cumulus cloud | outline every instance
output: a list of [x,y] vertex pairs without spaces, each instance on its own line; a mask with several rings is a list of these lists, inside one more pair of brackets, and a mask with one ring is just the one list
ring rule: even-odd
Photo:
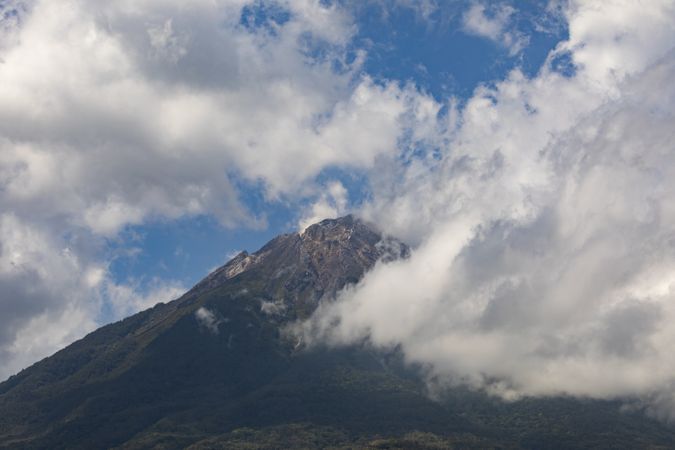
[[277,26],[274,34],[248,29],[238,24],[242,5],[231,2],[200,2],[184,12],[178,4],[141,2],[132,7],[124,3],[106,6],[80,1],[66,1],[67,8],[60,2],[36,2],[26,17],[16,44],[3,51],[4,64],[0,73],[0,108],[3,166],[9,168],[3,180],[5,201],[11,208],[41,208],[43,216],[66,215],[73,223],[109,237],[128,224],[138,224],[153,216],[175,217],[205,213],[215,214],[224,225],[250,224],[256,220],[239,201],[228,174],[234,173],[251,182],[262,181],[270,197],[292,192],[328,165],[371,167],[376,156],[395,147],[406,94],[394,86],[377,86],[365,77],[352,86],[352,72],[335,73],[330,61],[308,62],[307,51],[320,42],[306,41],[312,36],[329,46],[340,46],[350,29],[337,18],[328,27],[325,8],[311,2],[293,2],[293,20]]
[[0,377],[3,378],[68,342],[84,331],[91,330],[94,325],[92,314],[97,308],[96,300],[86,298],[93,284],[98,282],[96,274],[98,267],[88,266],[73,251],[54,242],[48,232],[24,222],[11,213],[2,213],[0,217],[0,283],[2,299],[0,306]]
[[430,377],[440,383],[463,383],[510,399],[525,395],[571,395],[604,398],[638,399],[653,413],[672,420],[675,365],[671,356],[675,340],[675,180],[675,130],[675,90],[669,81],[675,76],[675,9],[670,1],[637,5],[630,2],[582,2],[567,9],[570,35],[549,57],[568,51],[577,69],[575,76],[562,75],[547,64],[535,78],[527,79],[517,70],[493,87],[480,87],[464,107],[443,118],[441,155],[423,155],[373,175],[374,198],[361,212],[391,233],[411,240],[417,246],[409,259],[376,266],[359,285],[344,292],[337,302],[324,306],[300,329],[308,340],[317,339],[339,345],[369,339],[377,346],[400,346],[409,360],[431,367]]
[[118,283],[112,280],[105,266],[99,261],[89,256],[86,248],[79,248],[77,240],[68,241],[54,236],[51,230],[23,220],[11,213],[2,213],[0,217],[0,293],[0,379],[6,377],[91,331],[99,324],[98,320],[106,310],[111,318],[119,318],[153,305],[159,301],[166,301],[176,297],[185,289],[173,283],[157,281],[143,294],[132,284]]

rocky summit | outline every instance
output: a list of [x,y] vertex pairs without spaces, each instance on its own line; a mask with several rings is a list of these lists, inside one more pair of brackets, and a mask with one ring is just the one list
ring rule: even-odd
[[338,219],[328,219],[309,227],[301,233],[284,234],[275,238],[255,253],[241,252],[225,265],[212,273],[197,285],[189,294],[193,296],[225,284],[235,277],[242,275],[247,279],[255,278],[262,284],[256,292],[261,300],[274,303],[276,308],[288,311],[285,317],[291,319],[308,317],[322,299],[332,299],[347,284],[356,283],[380,258],[384,261],[405,257],[410,253],[408,247],[397,239],[383,236],[371,226],[349,215]]
[[0,448],[79,449],[360,448],[600,448],[667,448],[675,446],[675,431],[668,425],[650,419],[639,411],[622,409],[622,402],[583,401],[567,398],[527,399],[506,403],[479,392],[452,386],[430,397],[427,389],[430,373],[424,368],[406,365],[400,349],[373,349],[366,343],[346,348],[315,347],[299,350],[283,331],[289,323],[309,317],[321,302],[333,301],[343,287],[359,281],[376,263],[409,256],[408,247],[351,215],[314,224],[302,232],[278,236],[252,255],[244,251],[205,278],[182,297],[101,328],[0,384]]

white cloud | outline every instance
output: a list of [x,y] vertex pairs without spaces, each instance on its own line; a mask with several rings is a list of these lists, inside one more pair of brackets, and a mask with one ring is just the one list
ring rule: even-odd
[[127,224],[137,224],[155,216],[175,217],[205,213],[215,214],[225,226],[257,223],[240,202],[227,174],[234,173],[252,182],[262,181],[270,197],[294,193],[328,165],[371,168],[377,156],[395,150],[402,115],[415,92],[400,90],[394,85],[379,86],[366,77],[353,83],[354,72],[334,73],[329,62],[309,62],[302,45],[309,31],[335,48],[334,57],[340,58],[340,47],[352,32],[344,19],[335,19],[337,7],[325,8],[314,2],[291,2],[292,20],[279,27],[276,37],[249,31],[237,24],[240,5],[229,2],[199,2],[186,11],[171,3],[137,2],[133,7],[121,2],[102,8],[88,1],[37,2],[26,18],[17,43],[3,51],[4,63],[0,69],[0,110],[3,163],[3,201],[9,208],[42,209],[41,216],[67,215],[70,221],[100,234],[113,235]]
[[263,314],[274,316],[275,315],[282,314],[286,308],[285,304],[281,303],[277,303],[265,301],[262,300],[260,310]]
[[125,317],[153,306],[160,302],[168,302],[177,298],[185,292],[186,287],[176,282],[164,281],[155,279],[150,285],[149,288],[143,289],[131,282],[127,284],[122,284],[114,283],[107,279],[100,289],[105,297],[107,304],[111,311],[113,317],[120,318]]
[[0,380],[33,362],[61,348],[95,328],[103,309],[110,309],[110,317],[119,318],[149,307],[160,301],[169,301],[185,290],[174,283],[155,282],[145,294],[140,294],[137,286],[117,283],[111,279],[106,267],[88,256],[86,249],[70,246],[78,241],[69,242],[54,235],[50,230],[22,220],[10,213],[0,214],[0,330]]
[[4,343],[0,349],[0,358],[3,364],[0,370],[0,378],[4,379],[11,375],[80,338],[86,333],[96,328],[97,323],[93,320],[90,307],[86,306],[79,306],[71,303],[65,306],[31,316],[28,321],[19,328],[11,341]]
[[531,80],[516,71],[493,88],[480,88],[461,111],[441,129],[446,140],[440,159],[424,156],[372,175],[376,192],[362,213],[392,233],[418,244],[410,259],[377,266],[360,285],[343,293],[340,301],[322,308],[303,328],[305,335],[339,344],[368,338],[378,346],[400,345],[409,360],[427,364],[443,383],[464,383],[509,398],[520,396],[565,394],[601,398],[638,398],[655,414],[672,420],[675,367],[671,355],[675,340],[675,265],[675,159],[675,89],[670,81],[675,75],[675,12],[670,1],[636,5],[630,2],[584,2],[569,9],[570,39],[554,52],[571,51],[578,73],[569,79],[548,68]]
[[486,38],[494,42],[507,48],[512,56],[517,54],[527,45],[528,41],[527,37],[523,34],[517,31],[511,24],[511,19],[516,11],[513,7],[503,3],[498,5],[488,11],[484,5],[480,3],[473,3],[463,16],[463,23],[464,31],[468,33]]
[[316,202],[312,204],[310,208],[299,222],[299,229],[301,232],[311,225],[328,218],[336,218],[345,214],[348,206],[348,193],[343,184],[338,181],[332,181],[322,188],[322,192]]
[[219,326],[223,321],[218,319],[214,313],[214,312],[205,307],[201,307],[195,311],[195,317],[199,325],[205,328],[210,332],[215,335],[219,334]]
[[604,5],[593,2],[576,2],[571,6],[574,20],[569,23],[570,40],[566,48],[572,50],[575,64],[584,68],[581,76],[585,77],[587,83],[597,83],[605,87],[621,81],[626,77],[639,72],[659,58],[664,56],[663,48],[672,47],[673,17],[675,6],[672,2],[660,1],[652,2],[646,7],[641,3],[613,0]]

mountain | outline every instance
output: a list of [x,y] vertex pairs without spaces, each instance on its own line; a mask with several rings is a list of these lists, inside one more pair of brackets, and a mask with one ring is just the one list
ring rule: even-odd
[[118,448],[122,449],[329,448],[674,448],[675,430],[638,412],[623,411],[620,403],[563,398],[529,399],[508,403],[462,388],[454,388],[433,399],[427,394],[423,368],[406,366],[398,350],[381,351],[364,344],[345,348],[306,348],[284,329],[289,323],[309,317],[320,303],[331,301],[344,286],[357,282],[377,261],[408,257],[409,247],[395,239],[383,237],[375,228],[351,216],[315,223],[302,233],[285,234],[275,238],[255,253],[243,252],[204,279],[179,299],[157,306],[100,329],[0,384],[0,448],[71,449]]

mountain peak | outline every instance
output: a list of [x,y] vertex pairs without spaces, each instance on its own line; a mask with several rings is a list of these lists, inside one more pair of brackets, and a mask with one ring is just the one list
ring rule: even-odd
[[337,218],[326,219],[311,225],[306,228],[301,232],[301,236],[311,236],[328,231],[352,231],[356,228],[359,228],[364,231],[368,231],[377,232],[375,228],[371,225],[368,225],[360,219],[351,214]]
[[263,279],[265,284],[260,294],[267,299],[281,304],[286,309],[296,311],[302,317],[314,310],[320,299],[333,298],[345,285],[355,283],[380,259],[387,261],[408,256],[409,250],[405,244],[393,238],[384,236],[376,227],[352,215],[348,215],[339,218],[323,220],[306,228],[303,232],[279,235],[252,254],[245,251],[241,252],[223,266],[216,270],[195,286],[191,292],[200,293],[217,288],[239,277]]

